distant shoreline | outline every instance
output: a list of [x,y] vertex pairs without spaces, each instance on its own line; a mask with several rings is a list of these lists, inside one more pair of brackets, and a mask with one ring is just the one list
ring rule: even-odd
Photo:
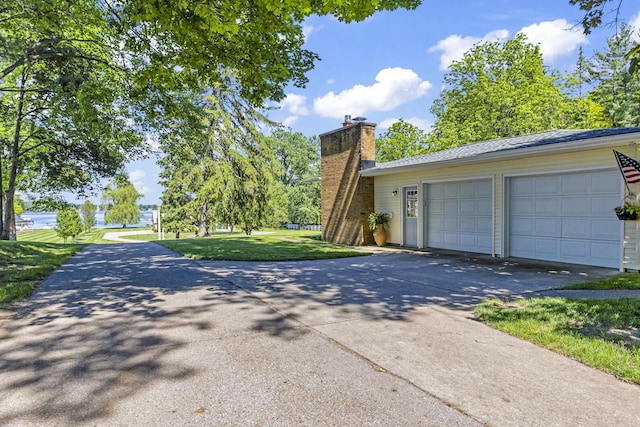
[[[52,211],[48,212],[24,212],[19,216],[24,222],[25,220],[26,229],[50,229],[54,228],[56,221],[57,211]],[[113,228],[122,227],[122,224],[104,224],[104,219],[105,211],[96,211],[96,223],[93,228]],[[136,224],[128,224],[127,227],[144,227],[152,223],[152,211],[149,210],[141,211],[142,217],[140,221]]]

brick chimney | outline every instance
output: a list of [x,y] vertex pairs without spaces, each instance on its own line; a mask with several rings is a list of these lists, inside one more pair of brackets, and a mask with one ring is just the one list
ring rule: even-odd
[[363,118],[352,121],[350,116],[345,116],[343,127],[320,135],[321,145],[321,176],[322,236],[323,240],[342,244],[355,245],[369,244],[373,242],[372,232],[368,229],[368,216],[374,209],[374,177],[360,177],[360,170],[375,165],[375,124],[365,122]]

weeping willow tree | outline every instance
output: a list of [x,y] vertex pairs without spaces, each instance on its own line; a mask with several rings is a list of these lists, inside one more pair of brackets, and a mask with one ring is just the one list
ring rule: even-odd
[[106,207],[106,211],[104,220],[105,224],[121,224],[124,229],[128,225],[136,224],[140,221],[141,213],[137,201],[144,196],[139,193],[125,175],[120,175],[115,178],[113,182],[107,185],[102,195],[102,204]]

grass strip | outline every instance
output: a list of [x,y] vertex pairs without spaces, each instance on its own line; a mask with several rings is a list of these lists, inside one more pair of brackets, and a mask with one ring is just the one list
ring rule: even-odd
[[612,290],[621,289],[625,290],[632,289],[640,289],[640,274],[636,273],[627,273],[618,276],[595,282],[579,283],[565,286],[559,289],[566,290]]
[[477,306],[475,314],[486,323],[499,330],[524,339],[559,353],[576,359],[588,365],[612,374],[625,381],[640,384],[640,299],[574,300],[563,298],[535,298],[508,302],[495,299],[486,301]]
[[[102,244],[112,244],[117,242],[103,239],[106,232],[121,232],[141,230],[146,228],[126,228],[118,227],[116,228],[93,228],[88,232],[84,232],[79,235],[74,243],[85,244],[95,243]],[[64,243],[64,240],[56,234],[55,230],[51,229],[32,229],[28,230],[17,232],[17,240],[27,242]],[[70,238],[66,241],[71,242]]]
[[195,259],[241,261],[287,261],[329,259],[368,255],[368,253],[354,250],[349,247],[323,243],[317,239],[317,232],[279,231],[268,234],[256,234],[249,236],[238,233],[223,233],[204,238],[195,238],[159,241],[159,243],[185,256]]
[[38,283],[45,278],[54,270],[61,265],[71,256],[85,246],[80,244],[63,244],[36,242],[0,241],[0,304],[16,301],[24,298],[29,295]]

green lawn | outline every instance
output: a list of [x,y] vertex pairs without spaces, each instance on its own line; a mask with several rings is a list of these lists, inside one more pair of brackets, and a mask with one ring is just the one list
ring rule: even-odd
[[37,283],[49,275],[54,270],[84,246],[80,244],[65,244],[34,242],[0,241],[0,305],[9,302],[21,299],[29,295]]
[[581,283],[570,285],[560,288],[564,290],[594,290],[592,289],[601,290],[624,289],[640,289],[640,274],[636,273],[627,273],[619,276],[596,282]]
[[[127,239],[141,241],[158,241],[158,236],[157,232],[147,234],[133,235],[121,236]],[[164,238],[166,240],[175,240],[175,233],[165,233]],[[188,238],[193,237],[193,233],[186,234],[182,233],[182,238]]]
[[[65,241],[56,234],[55,230],[51,229],[32,229],[28,230],[17,232],[17,241],[52,243],[62,243]],[[98,243],[102,244],[107,243],[117,243],[109,240],[104,240],[104,234],[108,232],[118,232],[139,230],[142,228],[126,228],[119,227],[115,228],[94,228],[90,231],[86,233],[83,232],[76,240],[74,243],[81,243],[85,244],[94,243]],[[70,237],[66,242],[71,243]]]
[[506,302],[495,299],[484,302],[476,308],[476,315],[485,322],[495,328],[578,360],[584,363],[615,375],[623,380],[640,384],[640,299],[584,300],[571,300],[563,298],[534,298],[534,299]]
[[323,243],[319,239],[318,233],[310,231],[279,230],[268,234],[255,234],[248,236],[242,233],[219,233],[207,238],[194,238],[174,240],[166,240],[157,242],[185,256],[196,259],[246,261],[272,261],[325,259],[368,255],[368,253],[354,250],[348,247]]

